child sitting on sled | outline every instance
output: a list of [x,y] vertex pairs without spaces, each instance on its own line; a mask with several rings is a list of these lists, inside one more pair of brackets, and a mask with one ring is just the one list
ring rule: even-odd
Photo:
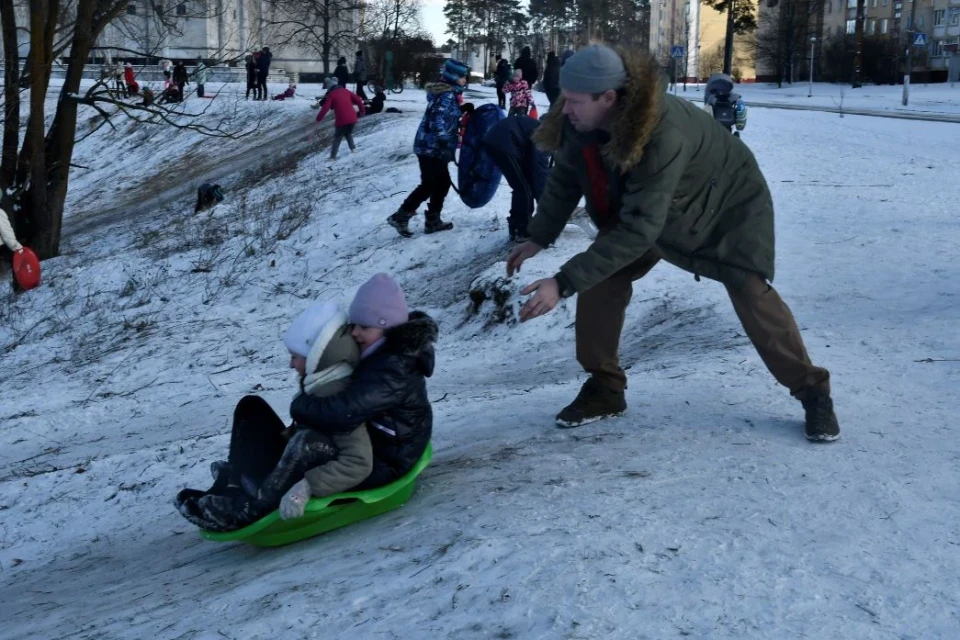
[[432,374],[436,324],[423,314],[408,314],[402,291],[388,276],[381,274],[362,286],[351,306],[350,321],[331,304],[314,305],[295,320],[284,338],[291,355],[291,366],[301,375],[301,389],[290,408],[294,422],[288,429],[264,400],[252,395],[241,400],[235,411],[229,461],[213,463],[214,485],[207,493],[186,488],[177,495],[176,506],[187,519],[206,530],[229,531],[247,526],[279,506],[281,518],[301,517],[309,497],[330,495],[354,488],[371,488],[390,483],[411,469],[425,450],[431,434],[432,416],[423,377]]

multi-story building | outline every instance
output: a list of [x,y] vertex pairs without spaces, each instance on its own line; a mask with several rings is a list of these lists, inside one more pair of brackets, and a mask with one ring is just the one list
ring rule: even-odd
[[672,46],[685,45],[687,37],[687,27],[685,18],[686,10],[686,0],[652,0],[650,7],[650,50],[660,59],[666,59],[670,57]]
[[[147,64],[162,58],[190,61],[202,59],[242,66],[245,53],[269,46],[273,55],[272,69],[292,74],[323,72],[323,60],[316,47],[297,46],[295,38],[290,35],[292,20],[284,17],[276,2],[267,0],[130,0],[124,13],[102,32],[91,55],[91,61],[125,59]],[[337,34],[330,50],[328,63],[331,73],[341,55],[352,61],[356,46],[355,32],[361,20],[360,9],[339,11],[330,28],[330,33]],[[19,24],[26,24],[28,7],[27,0],[15,0]],[[21,50],[25,54],[29,47],[29,31],[21,28]],[[163,20],[157,18],[158,7],[169,12]],[[315,34],[322,34],[322,27],[318,24],[309,29]]]
[[[926,31],[929,45],[930,68],[940,70],[946,69],[951,55],[956,53],[960,44],[960,0],[934,0],[934,6],[932,7],[931,28]],[[957,60],[957,56],[953,56],[953,60]]]
[[[956,7],[956,25],[952,42],[956,44],[960,29],[960,0],[866,0],[864,6],[864,37],[888,42],[890,63],[897,68],[896,77],[902,73],[907,47],[914,42],[918,33],[922,33],[926,40],[926,47],[914,47],[914,71],[944,69],[951,44],[949,26],[951,4]],[[851,37],[856,33],[857,0],[826,0],[823,35],[824,39]]]
[[[722,71],[727,21],[726,14],[709,7],[700,0],[687,0],[682,13],[677,22],[676,44],[685,45],[685,57],[682,64],[688,81],[707,79],[711,73]],[[736,36],[734,42],[734,48],[731,74],[741,82],[754,82],[757,77],[754,49],[750,41],[753,36]],[[755,4],[755,15],[761,16],[762,1]]]
[[763,9],[758,16],[758,28],[754,35],[755,41],[757,81],[795,81],[801,78],[809,78],[809,71],[811,54],[818,59],[823,46],[823,38],[821,34],[828,30],[826,26],[828,8],[832,12],[831,0],[781,0],[775,3],[762,3]]

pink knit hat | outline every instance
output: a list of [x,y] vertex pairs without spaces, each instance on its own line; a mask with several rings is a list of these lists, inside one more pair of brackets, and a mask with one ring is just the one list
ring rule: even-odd
[[409,321],[409,313],[404,294],[399,285],[388,275],[384,273],[380,273],[374,276],[360,287],[349,309],[349,318],[351,323],[367,327],[386,329],[401,325]]

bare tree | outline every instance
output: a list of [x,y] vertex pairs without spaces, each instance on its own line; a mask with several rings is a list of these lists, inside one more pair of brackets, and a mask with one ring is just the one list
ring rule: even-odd
[[377,37],[384,37],[395,40],[405,35],[413,35],[418,34],[422,31],[421,14],[421,0],[373,0],[365,4],[364,19],[358,28],[359,34],[362,38]]
[[276,29],[279,38],[303,49],[317,53],[322,57],[324,74],[329,74],[331,53],[341,53],[346,49],[352,50],[357,38],[359,29],[359,14],[362,4],[362,0],[268,0],[274,10],[272,19],[267,21],[268,25]]
[[[22,0],[28,15],[23,17],[11,1],[0,2],[0,33],[3,39],[4,67],[2,160],[0,164],[0,198],[5,209],[11,213],[17,235],[43,259],[59,255],[63,213],[77,131],[77,117],[81,105],[93,108],[108,120],[117,109],[133,113],[145,122],[165,123],[194,128],[208,135],[237,135],[218,125],[211,128],[196,122],[184,125],[176,112],[160,106],[146,107],[125,103],[109,92],[102,81],[81,92],[83,74],[99,37],[107,26],[127,10],[129,0]],[[54,116],[48,120],[44,111],[52,72],[62,56],[65,76]],[[152,6],[169,9],[160,13],[169,17],[171,25],[175,24],[175,7],[180,0],[152,0]],[[17,35],[22,31],[29,33],[29,51],[22,57]],[[26,124],[22,121],[20,113],[25,94],[29,109]]]
[[824,6],[824,0],[767,0],[764,13],[755,38],[747,43],[748,49],[752,47],[757,65],[764,64],[775,70],[778,86],[785,80],[792,83],[795,77],[798,64],[807,55],[810,36],[819,36],[818,19]]

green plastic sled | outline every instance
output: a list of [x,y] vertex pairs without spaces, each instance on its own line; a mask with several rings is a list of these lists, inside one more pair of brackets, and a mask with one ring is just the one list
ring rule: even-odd
[[403,505],[413,494],[417,477],[429,463],[432,457],[432,444],[429,444],[415,466],[407,474],[388,485],[374,489],[341,493],[321,498],[313,498],[306,504],[304,517],[283,521],[276,510],[250,525],[232,532],[216,532],[200,530],[205,539],[218,542],[244,542],[260,547],[275,547],[293,543],[388,512]]

